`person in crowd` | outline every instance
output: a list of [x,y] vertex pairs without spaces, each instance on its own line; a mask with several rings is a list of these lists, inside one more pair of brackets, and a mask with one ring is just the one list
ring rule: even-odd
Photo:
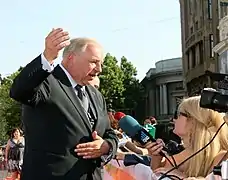
[[111,126],[114,130],[117,130],[119,128],[118,123],[118,122],[114,117],[112,110],[109,110],[108,115]]
[[[98,90],[89,84],[102,70],[102,65],[104,56],[102,47],[96,40],[89,38],[76,38],[69,40],[69,33],[60,28],[52,30],[45,39],[45,51],[24,67],[14,80],[10,92],[10,97],[19,102],[26,105],[24,112],[23,122],[25,129],[25,136],[26,144],[21,179],[24,180],[38,180],[42,179],[55,180],[100,180],[103,176],[102,165],[108,163],[116,154],[118,143],[118,139],[115,133],[112,129],[108,120],[106,104],[104,98]],[[55,67],[52,66],[59,53],[64,47],[63,54],[61,63]]]
[[8,166],[8,171],[9,171],[11,175],[12,176],[7,178],[11,178],[13,180],[20,179],[20,174],[23,162],[23,158],[24,152],[25,141],[21,131],[19,128],[16,128],[12,130],[11,137],[8,141],[6,146],[5,155],[5,161],[7,162]]
[[[173,132],[182,138],[184,147],[185,149],[181,152],[173,156],[173,157],[177,164],[179,164],[194,153],[205,146],[212,139],[216,132],[224,121],[222,114],[212,110],[208,109],[201,108],[199,104],[200,100],[200,96],[197,96],[184,99],[179,106],[178,111],[178,117],[174,121],[174,130]],[[228,126],[223,126],[214,140],[210,143],[208,147],[181,166],[176,170],[172,172],[182,178],[185,177],[205,177],[212,172],[213,167],[219,163],[221,159],[220,157],[224,156],[226,154],[228,147]],[[168,161],[162,157],[159,153],[161,152],[164,145],[162,140],[158,139],[156,143],[149,143],[146,147],[149,153],[152,158],[151,165],[152,170],[156,173],[163,173],[168,171],[172,167]],[[170,161],[174,163],[171,157],[167,157],[171,160]]]
[[144,121],[144,126],[148,124],[151,125],[156,125],[157,124],[157,120],[154,118],[156,117],[151,116],[147,117]]

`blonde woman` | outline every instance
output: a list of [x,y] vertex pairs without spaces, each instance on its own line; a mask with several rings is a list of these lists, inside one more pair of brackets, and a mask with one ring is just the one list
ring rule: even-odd
[[[173,156],[177,164],[179,164],[194,153],[205,146],[213,137],[216,132],[220,126],[224,122],[223,115],[215,111],[208,109],[201,108],[199,104],[200,100],[200,96],[194,96],[183,100],[178,109],[178,118],[174,122],[175,127],[173,132],[182,138],[185,150],[180,153]],[[225,153],[228,148],[228,127],[224,125],[216,137],[210,145],[201,152],[192,158],[187,162],[181,166],[176,171],[172,172],[182,178],[185,177],[205,177],[211,172],[213,168],[221,159]],[[152,170],[156,173],[161,172],[165,172],[172,168],[168,161],[159,155],[159,152],[162,150],[163,144],[162,140],[158,140],[158,143],[151,143],[147,145],[148,152],[152,157],[151,166]],[[173,159],[169,158],[171,161]]]

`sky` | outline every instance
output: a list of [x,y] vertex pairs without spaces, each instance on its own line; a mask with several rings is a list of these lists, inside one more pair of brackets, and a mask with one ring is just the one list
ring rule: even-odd
[[[87,37],[96,38],[103,46],[106,52],[108,52],[119,59],[124,55],[137,69],[138,73],[137,77],[141,80],[145,77],[146,73],[150,68],[155,67],[155,63],[160,60],[170,58],[181,57],[181,30],[180,19],[179,0],[167,0],[163,1],[153,0],[95,0],[85,0],[81,1],[77,0],[67,0],[63,1],[45,0],[34,1],[28,0],[12,0],[1,2],[0,11],[0,18],[1,26],[0,31],[2,42],[0,49],[1,59],[0,74],[6,75],[15,72],[20,66],[24,66],[44,51],[44,40],[48,33],[54,28],[60,27],[69,32],[70,37]],[[57,61],[60,62],[61,56]]]

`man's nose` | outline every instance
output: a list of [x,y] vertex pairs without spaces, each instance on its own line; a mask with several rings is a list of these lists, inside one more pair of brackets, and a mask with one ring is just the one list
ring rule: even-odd
[[98,74],[102,72],[102,65],[101,64],[97,64],[96,68],[95,68]]

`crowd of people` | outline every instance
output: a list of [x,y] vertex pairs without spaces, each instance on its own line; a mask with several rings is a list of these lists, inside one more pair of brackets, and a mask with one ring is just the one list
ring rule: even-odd
[[[150,116],[145,119],[143,126],[156,141],[143,145],[120,128],[114,111],[107,112],[105,100],[99,90],[100,83],[98,75],[102,72],[103,56],[103,48],[96,40],[88,38],[76,38],[70,40],[69,33],[60,28],[52,30],[45,39],[45,50],[27,65],[23,69],[14,80],[10,92],[10,97],[23,104],[23,116],[24,136],[18,127],[12,131],[12,135],[6,144],[5,157],[10,175],[7,179],[36,180],[44,179],[53,180],[116,180],[120,179],[129,180],[155,180],[164,178],[173,179],[206,179],[213,176],[213,168],[228,158],[228,127],[224,122],[228,123],[228,117],[224,114],[200,107],[200,96],[185,98],[178,107],[172,120],[173,129],[168,140],[158,136],[160,132],[159,125],[155,117]],[[54,66],[53,64],[59,53],[64,48],[61,64]]]
[[[149,143],[144,147],[138,147],[138,144],[134,142],[131,138],[125,138],[124,144],[126,151],[121,148],[123,145],[122,140],[124,136],[118,136],[120,139],[119,148],[117,154],[117,159],[123,160],[125,165],[131,156],[135,154],[142,156],[146,155],[151,158],[137,159],[135,155],[133,158],[136,161],[130,166],[122,166],[123,169],[137,179],[157,179],[175,166],[178,166],[169,174],[179,178],[173,178],[176,179],[203,179],[213,175],[213,167],[220,165],[222,161],[226,160],[228,157],[228,126],[224,124],[220,130],[220,126],[224,123],[224,118],[228,123],[227,118],[224,114],[208,109],[200,108],[200,96],[195,96],[184,99],[180,104],[177,111],[177,116],[173,118],[174,124],[173,132],[180,137],[183,148],[177,150],[173,155],[167,154],[166,158],[160,154],[165,144],[163,140],[158,138],[156,142]],[[152,124],[149,119],[145,119],[144,124]],[[193,157],[178,167],[184,160],[191,156]],[[194,156],[192,155],[199,150],[203,149],[201,152]],[[219,130],[218,134],[214,137],[215,133]],[[121,133],[120,129],[117,133]],[[209,145],[205,148],[204,148],[207,144]],[[128,143],[131,143],[130,147]],[[140,166],[146,166],[143,168]],[[209,142],[214,138],[213,141]]]

